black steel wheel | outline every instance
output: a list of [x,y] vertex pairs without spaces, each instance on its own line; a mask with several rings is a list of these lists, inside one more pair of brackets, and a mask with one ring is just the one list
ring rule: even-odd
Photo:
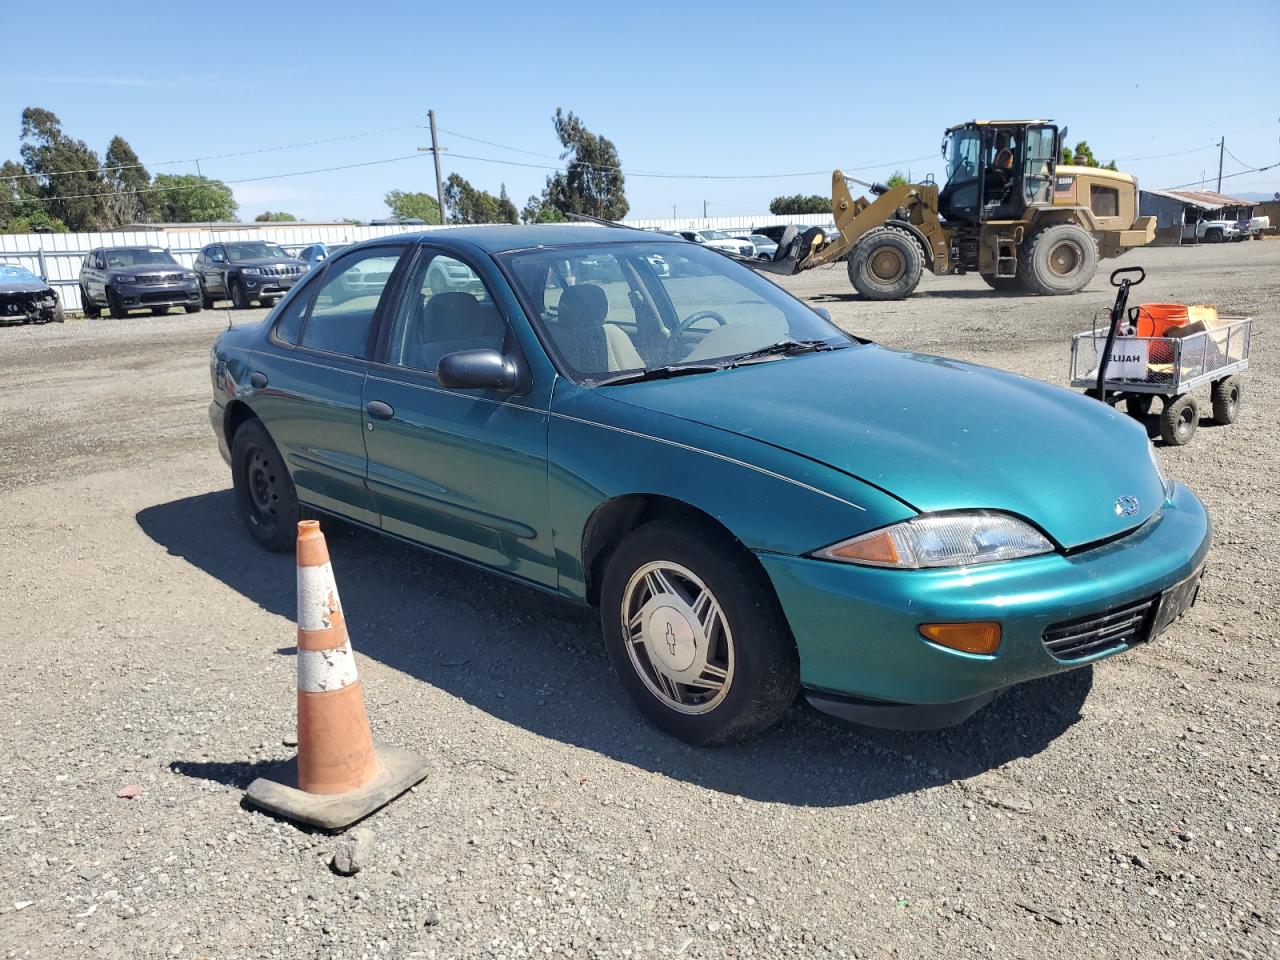
[[300,517],[300,507],[292,480],[276,446],[260,421],[252,419],[243,423],[236,432],[232,444],[233,484],[240,513],[251,535],[266,549],[276,552],[285,552],[292,549],[295,543],[297,522]]
[[1211,392],[1212,413],[1214,422],[1220,425],[1229,425],[1237,420],[1242,392],[1242,381],[1238,376],[1233,375],[1217,381],[1212,385]]
[[1160,417],[1160,430],[1162,438],[1167,445],[1176,446],[1188,443],[1199,426],[1199,409],[1194,397],[1188,393],[1166,399]]

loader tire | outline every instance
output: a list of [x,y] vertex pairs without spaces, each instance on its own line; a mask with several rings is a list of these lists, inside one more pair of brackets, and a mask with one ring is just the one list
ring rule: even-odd
[[848,259],[848,269],[850,280],[857,291],[867,298],[875,300],[899,300],[908,297],[916,288],[920,280],[924,264],[924,255],[916,239],[906,231],[896,227],[882,226],[868,231],[856,244]]
[[1020,278],[1029,292],[1044,295],[1062,295],[1076,293],[1087,285],[1096,273],[1099,258],[1096,240],[1089,231],[1072,222],[1047,226],[1030,238],[1025,247]]
[[997,291],[1004,292],[1024,292],[1024,286],[1020,277],[997,277],[993,275],[981,274],[982,279],[988,286]]

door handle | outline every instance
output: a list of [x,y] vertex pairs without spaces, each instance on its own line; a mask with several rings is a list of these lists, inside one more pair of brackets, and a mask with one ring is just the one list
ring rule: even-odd
[[395,412],[393,407],[388,403],[378,400],[371,400],[366,405],[366,411],[370,417],[381,420],[389,420],[393,418]]
[[268,379],[266,375],[260,372],[253,372],[249,378],[250,385],[255,389],[262,389],[266,387],[268,383]]

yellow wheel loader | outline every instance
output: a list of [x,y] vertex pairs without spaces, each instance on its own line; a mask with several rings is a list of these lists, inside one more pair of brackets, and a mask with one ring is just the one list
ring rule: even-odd
[[[773,261],[742,261],[756,269],[785,275],[844,260],[853,286],[865,297],[880,300],[902,300],[914,291],[925,268],[939,275],[978,272],[992,288],[1048,295],[1076,293],[1092,280],[1100,259],[1113,257],[1154,240],[1155,218],[1138,216],[1138,189],[1135,177],[1102,168],[1059,164],[1065,131],[1044,120],[974,121],[948,128],[942,146],[948,178],[940,188],[930,177],[923,183],[888,186],[850,179],[837,169],[832,175],[832,209],[838,233],[831,238],[817,228],[787,232]],[[849,182],[865,186],[874,199],[851,196]]]

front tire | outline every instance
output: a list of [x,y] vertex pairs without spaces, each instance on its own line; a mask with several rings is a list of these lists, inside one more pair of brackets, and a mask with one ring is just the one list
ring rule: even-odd
[[260,545],[274,552],[286,552],[294,548],[297,524],[301,514],[295,488],[280,453],[262,423],[254,418],[244,422],[236,432],[232,444],[233,486],[241,515],[250,533]]
[[169,314],[169,306],[165,305],[160,306],[154,306],[150,309],[153,316],[163,316]]
[[202,308],[200,304],[188,304],[184,305],[184,309],[187,314],[193,314],[200,313]]
[[899,300],[908,297],[918,286],[924,266],[923,252],[913,236],[900,228],[883,226],[868,231],[857,243],[848,259],[848,271],[851,283],[860,294],[874,300]]
[[1199,415],[1198,406],[1193,395],[1183,394],[1166,400],[1160,416],[1160,429],[1162,438],[1167,445],[1178,446],[1186,444],[1194,435],[1199,424]]
[[230,281],[229,285],[231,302],[235,309],[249,309],[251,306],[251,301],[246,292],[241,281],[237,279]]
[[110,316],[114,319],[125,319],[128,315],[128,311],[120,301],[118,296],[109,286],[106,291]]
[[216,301],[214,297],[209,294],[202,278],[199,282],[201,298],[201,304],[204,309],[214,309]]
[[625,538],[608,561],[601,590],[601,619],[606,648],[618,678],[643,714],[664,731],[694,745],[723,744],[751,737],[774,725],[792,705],[799,689],[799,659],[788,625],[766,576],[748,552],[717,528],[697,522],[662,520],[643,525]]
[[993,275],[980,274],[983,280],[988,286],[997,291],[1004,292],[1024,292],[1024,287],[1020,277],[997,277]]
[[1063,295],[1075,293],[1082,289],[1092,280],[1098,266],[1098,251],[1096,241],[1089,231],[1072,222],[1047,226],[1034,235],[1027,244],[1019,276],[1028,292],[1043,295]]

